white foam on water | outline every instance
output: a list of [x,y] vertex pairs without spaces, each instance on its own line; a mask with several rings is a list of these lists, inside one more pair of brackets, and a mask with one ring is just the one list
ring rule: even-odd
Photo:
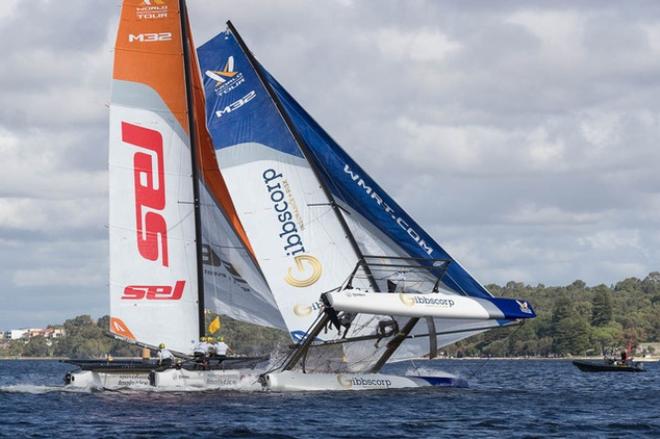
[[15,384],[13,385],[0,386],[0,393],[17,393],[38,394],[42,394],[56,392],[83,393],[90,393],[95,389],[91,388],[71,387],[62,385],[60,386],[32,385],[34,384]]

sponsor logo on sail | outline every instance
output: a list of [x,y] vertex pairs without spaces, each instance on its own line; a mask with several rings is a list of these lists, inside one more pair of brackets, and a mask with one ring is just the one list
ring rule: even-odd
[[280,172],[270,168],[261,173],[269,198],[272,203],[280,229],[279,237],[283,243],[283,251],[285,255],[293,258],[294,267],[289,267],[287,274],[284,279],[289,285],[300,288],[307,287],[317,282],[322,274],[322,265],[316,257],[307,254],[300,231],[304,230],[304,224],[288,182]]
[[160,33],[145,33],[134,35],[136,34],[129,34],[128,39],[129,43],[136,42],[143,42],[147,43],[152,42],[157,42],[172,41],[172,32],[162,32]]
[[410,295],[402,293],[399,293],[399,298],[401,302],[405,305],[409,307],[415,306],[416,304],[423,305],[430,305],[437,306],[445,308],[452,308],[455,304],[454,300],[445,298],[432,297],[432,295]]
[[529,302],[516,300],[517,303],[521,312],[529,314],[531,314],[533,313],[530,307],[528,303]]
[[141,4],[136,8],[136,15],[139,20],[143,20],[160,19],[167,18],[168,14],[168,6],[164,0],[143,0]]
[[352,170],[348,164],[345,164],[344,171],[360,190],[364,191],[374,203],[386,213],[401,229],[405,231],[414,242],[420,247],[422,251],[431,256],[434,250],[421,236],[419,232],[412,226],[390,206],[384,201],[383,197],[370,186],[365,181],[361,176]]
[[242,73],[235,71],[234,64],[234,56],[229,56],[223,68],[219,70],[206,70],[205,75],[209,78],[215,81],[215,91],[218,96],[226,94],[235,89],[245,82],[245,79]]
[[152,261],[160,261],[166,268],[169,264],[168,254],[167,223],[162,213],[166,204],[165,175],[162,135],[157,131],[128,123],[122,122],[121,127],[122,141],[138,148],[133,157],[135,208],[138,251],[143,258]]
[[130,285],[125,287],[123,296],[120,298],[123,300],[140,300],[144,299],[149,300],[179,300],[183,295],[185,284],[185,280],[180,280],[175,283],[174,287],[167,285]]
[[253,90],[248,93],[248,94],[226,106],[226,107],[215,112],[217,118],[221,118],[224,115],[232,112],[237,110],[252,100],[256,97],[256,92]]
[[202,258],[202,263],[204,267],[204,272],[205,276],[212,276],[218,279],[228,280],[246,292],[250,291],[247,281],[243,279],[231,262],[221,259],[209,244],[202,244],[201,248]]
[[285,281],[291,285],[297,287],[306,287],[311,285],[318,281],[322,273],[322,267],[319,261],[314,256],[308,255],[301,255],[293,257],[298,273],[307,274],[307,276],[301,279],[295,276],[292,268],[288,268],[288,273],[285,278]]
[[312,312],[321,310],[322,306],[322,302],[315,302],[310,305],[304,305],[298,304],[294,305],[293,310],[294,314],[298,316],[303,317],[310,315]]

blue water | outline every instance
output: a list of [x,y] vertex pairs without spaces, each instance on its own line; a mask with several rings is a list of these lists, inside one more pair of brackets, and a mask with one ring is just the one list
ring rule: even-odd
[[[569,361],[510,361],[492,360],[483,365],[481,361],[445,361],[424,362],[425,369],[439,369],[467,375],[478,370],[468,389],[426,389],[355,392],[289,394],[233,392],[175,393],[153,392],[119,392],[103,391],[79,393],[65,392],[60,386],[62,375],[72,367],[49,361],[0,361],[0,437],[147,437],[166,434],[168,438],[198,436],[234,438],[360,438],[513,437],[660,437],[660,363],[646,363],[647,373],[627,373],[590,374],[579,372]],[[405,372],[409,364],[390,366],[389,372]]]

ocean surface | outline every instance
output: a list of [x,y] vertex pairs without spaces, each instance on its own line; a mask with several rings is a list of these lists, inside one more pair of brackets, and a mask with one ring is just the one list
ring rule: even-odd
[[[169,438],[199,436],[230,438],[365,438],[512,437],[660,437],[660,363],[646,363],[647,372],[590,374],[579,371],[568,361],[500,360],[470,360],[458,361],[437,360],[416,363],[416,367],[451,371],[472,379],[468,389],[443,389],[435,388],[360,392],[274,393],[238,391],[218,392],[96,391],[73,392],[63,390],[62,379],[71,366],[52,361],[0,361],[0,437],[148,437],[165,435]],[[389,366],[388,372],[403,373],[413,367],[409,362]]]

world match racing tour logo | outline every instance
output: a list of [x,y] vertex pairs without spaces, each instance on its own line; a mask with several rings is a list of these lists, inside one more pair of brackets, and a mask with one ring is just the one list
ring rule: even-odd
[[229,56],[223,68],[218,70],[206,70],[205,75],[216,82],[215,87],[215,91],[218,96],[226,94],[237,88],[245,82],[245,79],[242,73],[235,71],[234,60],[234,56]]
[[139,20],[144,20],[163,19],[168,17],[168,6],[166,0],[143,0],[136,8],[136,15]]
[[[304,288],[312,285],[318,281],[322,274],[322,265],[316,257],[307,254],[300,232],[304,230],[304,224],[295,199],[287,181],[282,174],[271,168],[264,171],[262,177],[267,189],[269,198],[277,215],[277,219],[280,225],[279,237],[283,240],[283,250],[286,255],[292,257],[294,266],[288,268],[288,272],[284,279],[289,285],[299,288]],[[295,313],[300,315],[299,310]]]

